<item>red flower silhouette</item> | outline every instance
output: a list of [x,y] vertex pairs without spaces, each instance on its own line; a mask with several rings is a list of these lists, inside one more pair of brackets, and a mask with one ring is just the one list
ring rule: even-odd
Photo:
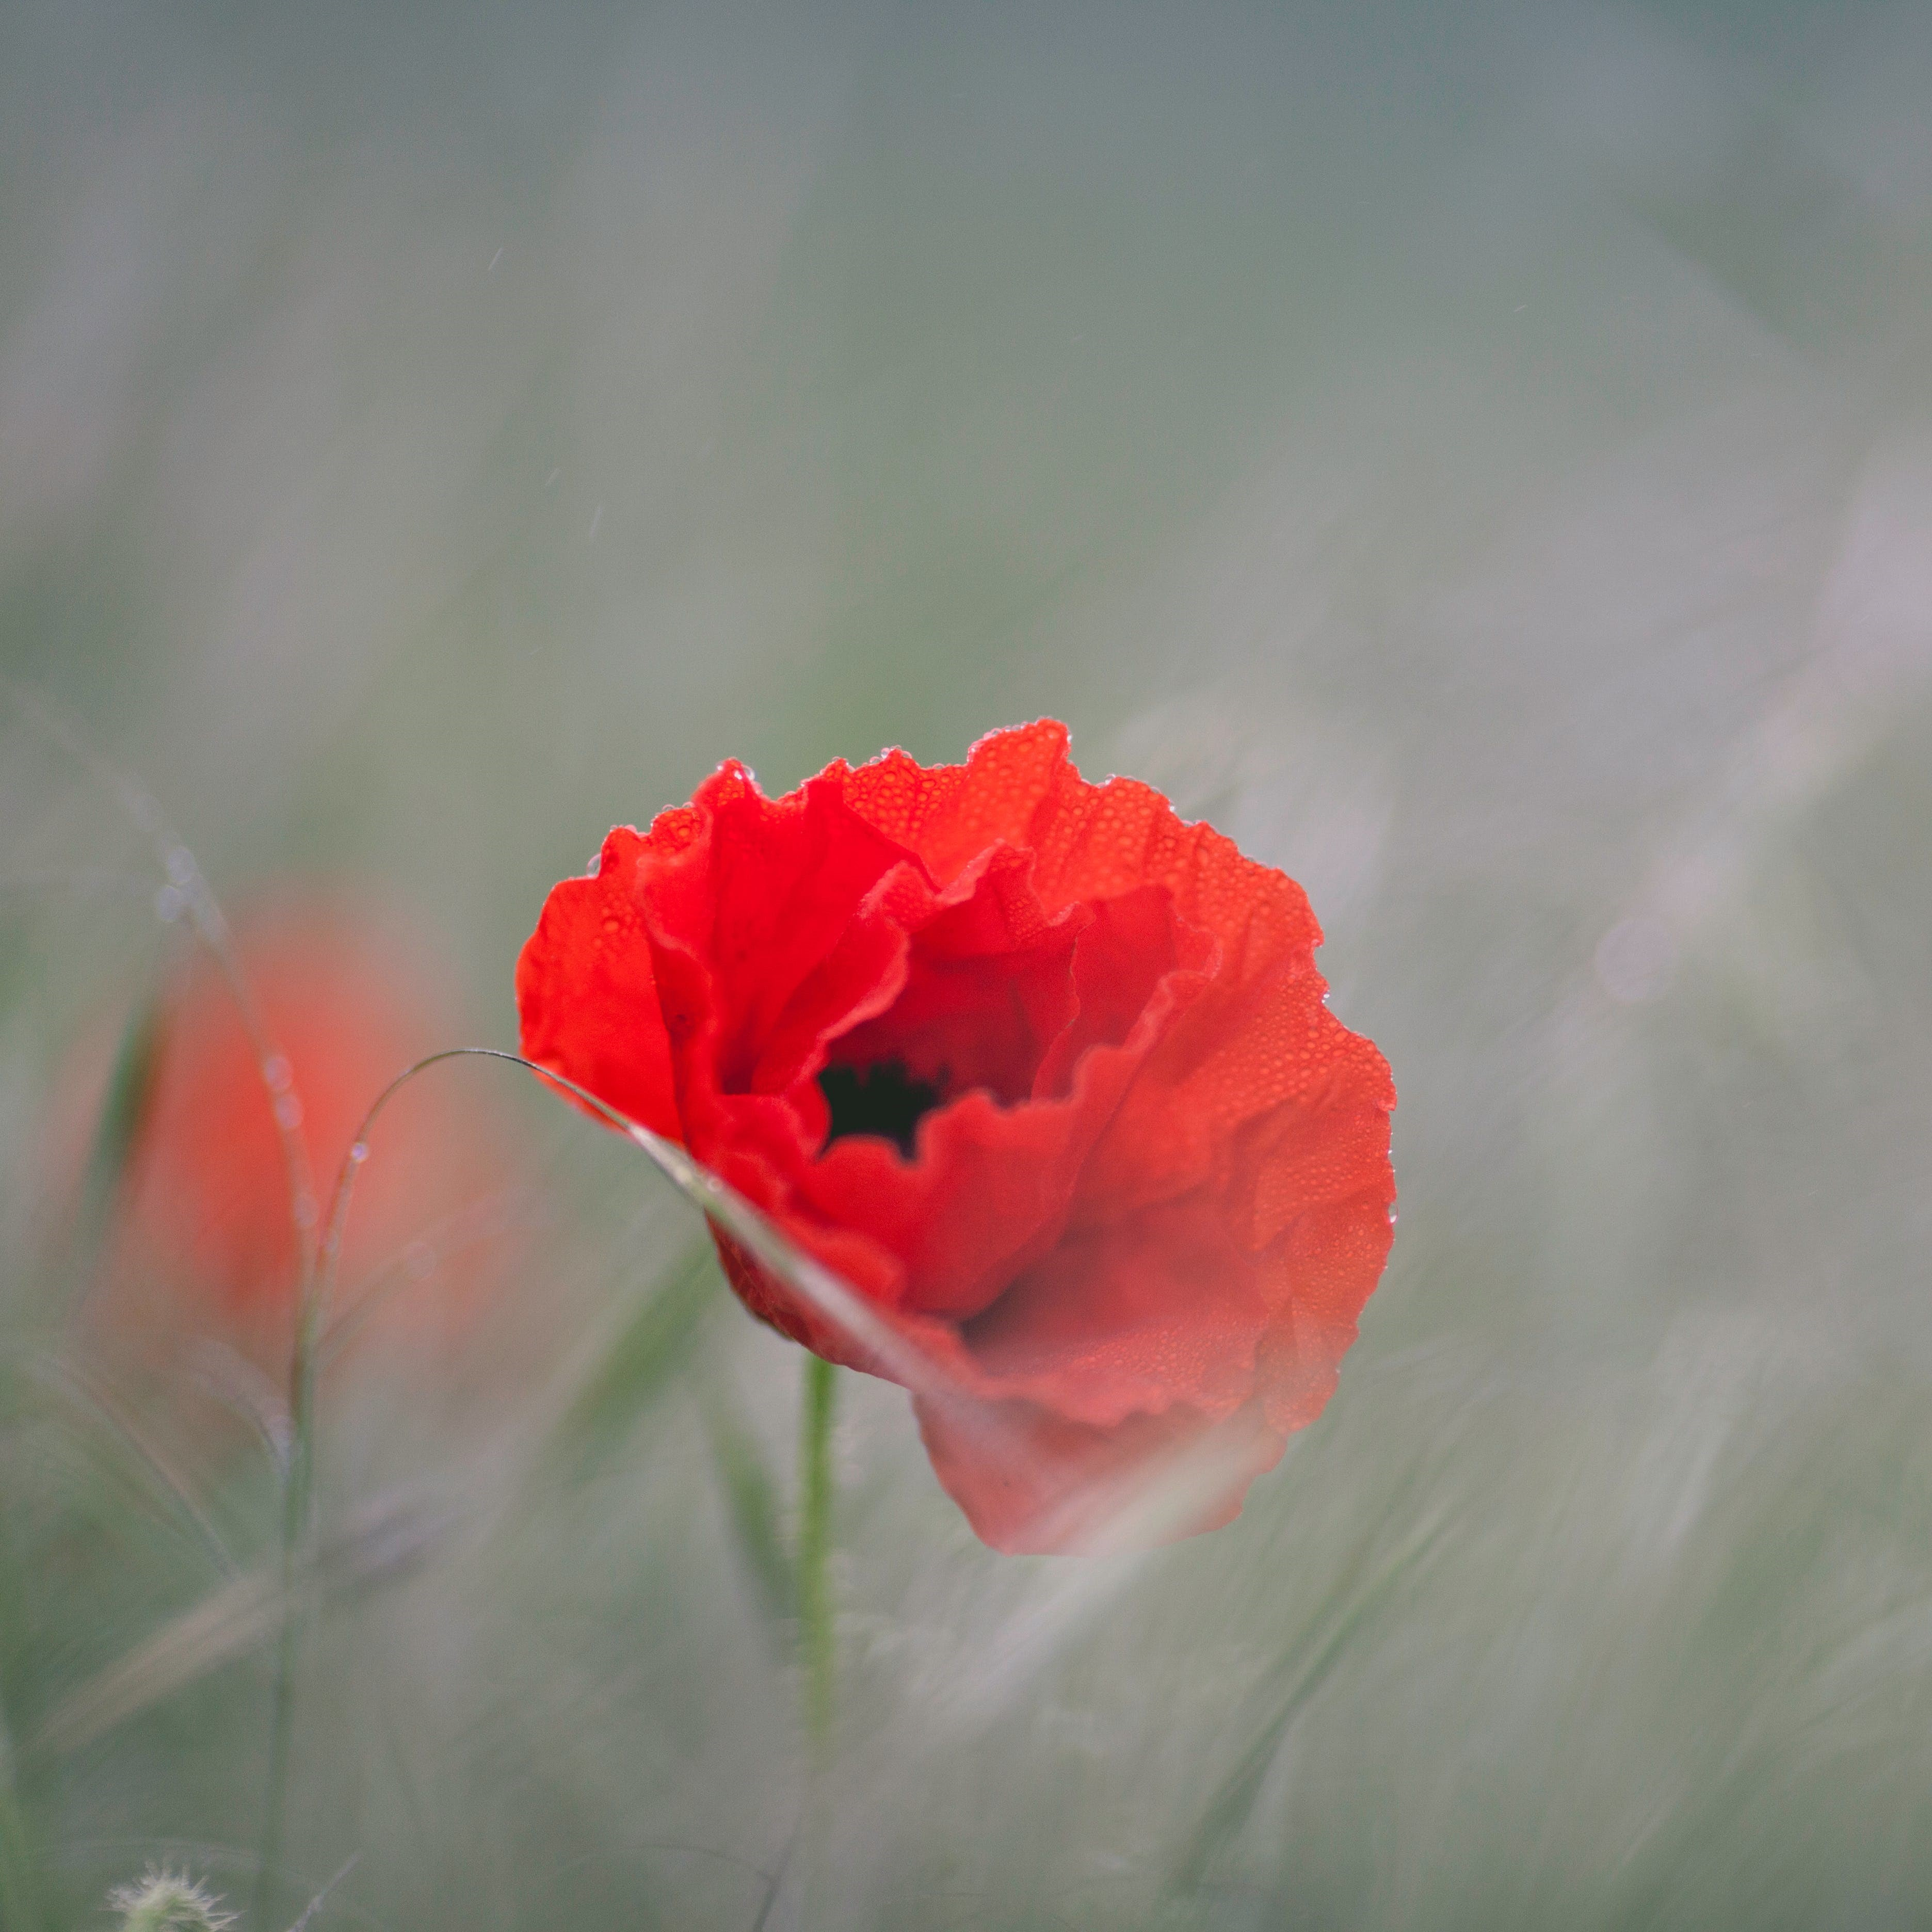
[[[152,1017],[152,1054],[101,1269],[96,1313],[102,1322],[145,1339],[217,1332],[280,1373],[286,1367],[300,1274],[295,1203],[274,1110],[278,1106],[304,1150],[313,1192],[303,1213],[319,1222],[366,1111],[396,1074],[449,1039],[449,990],[401,929],[331,898],[258,908],[236,926],[235,956],[283,1064],[264,1070],[226,978],[204,949],[187,956],[162,991]],[[510,1172],[503,1142],[474,1099],[432,1074],[400,1093],[374,1132],[371,1157],[358,1175],[332,1314],[349,1316],[366,1292],[370,1318],[422,1334],[460,1321],[477,1292],[488,1251],[474,1222],[489,1219]],[[88,1043],[66,1080],[64,1112],[73,1123],[98,1118],[108,1058],[104,1036]]]
[[[1088,784],[1069,764],[1066,728],[1048,720],[982,739],[964,766],[925,768],[896,750],[855,771],[842,761],[776,801],[732,762],[644,833],[612,830],[594,875],[556,886],[518,964],[524,1051],[688,1150],[844,1279],[1023,1445],[1021,1457],[988,1456],[956,1405],[916,1397],[934,1469],[984,1540],[1010,1550],[1064,1546],[1075,1532],[1061,1502],[1086,1485],[1128,1480],[1211,1430],[1234,1446],[1234,1465],[1184,1530],[1229,1520],[1250,1481],[1323,1407],[1390,1245],[1390,1075],[1380,1054],[1330,1016],[1311,954],[1321,935],[1300,887],[1132,779]],[[882,1373],[892,1371],[721,1237],[727,1271],[752,1311],[823,1355]]]

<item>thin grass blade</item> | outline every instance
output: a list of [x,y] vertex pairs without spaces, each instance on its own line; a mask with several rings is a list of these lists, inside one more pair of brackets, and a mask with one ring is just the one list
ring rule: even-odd
[[580,1480],[608,1460],[667,1388],[686,1358],[705,1314],[714,1306],[719,1274],[710,1243],[706,1241],[686,1252],[663,1287],[645,1301],[591,1373],[556,1428],[549,1450],[552,1459]]
[[788,1623],[796,1614],[796,1582],[792,1562],[780,1526],[779,1491],[764,1452],[728,1391],[714,1384],[700,1396],[700,1412],[740,1555],[754,1582],[761,1608],[775,1630]]

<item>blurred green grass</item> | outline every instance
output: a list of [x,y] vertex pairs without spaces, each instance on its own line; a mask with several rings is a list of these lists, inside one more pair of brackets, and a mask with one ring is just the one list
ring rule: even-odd
[[[148,782],[224,895],[314,874],[376,882],[440,932],[467,986],[448,1042],[508,1042],[514,956],[549,883],[733,754],[776,788],[887,742],[950,758],[986,728],[1052,710],[1086,770],[1133,770],[1309,884],[1339,1014],[1383,1045],[1398,1077],[1399,1241],[1335,1402],[1226,1532],[1148,1558],[1078,1566],[983,1552],[936,1491],[898,1390],[846,1378],[840,1437],[841,1712],[815,1893],[792,1858],[803,1771],[786,1619],[796,1361],[686,1266],[692,1220],[633,1153],[536,1091],[509,1090],[543,1223],[514,1297],[433,1400],[366,1362],[331,1384],[322,1424],[324,1528],[347,1540],[303,1652],[282,1923],[356,1854],[313,1923],[386,1926],[1344,1927],[1897,1924],[1927,1910],[1927,1177],[1932,1046],[1932,559],[1930,32],[1906,6],[1403,8],[1337,9],[151,9],[18,4],[0,20],[0,661]],[[187,1860],[239,1901],[259,1839],[272,1649],[245,1621],[210,1665],[83,1738],[73,1700],[269,1559],[276,1504],[265,1455],[218,1455],[167,1402],[80,1377],[58,1309],[76,1263],[39,1192],[56,1069],[95,1016],[133,1016],[170,955],[136,842],[68,764],[8,715],[0,754],[0,1924],[82,1925],[151,1856]]]

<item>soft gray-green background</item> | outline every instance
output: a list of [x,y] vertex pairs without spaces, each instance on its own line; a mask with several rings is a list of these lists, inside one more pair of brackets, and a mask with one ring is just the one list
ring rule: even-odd
[[[439,1432],[379,1388],[338,1392],[331,1508],[427,1472],[484,1527],[326,1614],[298,1708],[296,1888],[359,1861],[316,1926],[1522,1927],[1904,1924],[1932,1909],[1932,16],[1922,5],[0,6],[0,666],[58,704],[178,824],[218,892],[312,872],[379,881],[438,928],[474,1003],[452,1041],[508,1041],[510,971],[548,884],[723,758],[785,787],[836,754],[955,758],[982,730],[1046,712],[1066,717],[1089,776],[1132,770],[1309,886],[1340,1014],[1388,1052],[1402,1225],[1330,1412],[1216,1537],[1137,1562],[1084,1569],[992,1557],[939,1496],[890,1388],[846,1390],[841,1750],[810,1883],[784,1862],[799,1814],[785,1625],[761,1621],[699,1416],[726,1388],[788,1480],[794,1363],[724,1306],[592,1476],[520,1516],[502,1501],[562,1390],[688,1238],[689,1220],[622,1150],[574,1118],[526,1106],[532,1184],[555,1204],[548,1256],[526,1288],[552,1338],[525,1392]],[[212,1581],[104,1474],[118,1451],[34,1410],[10,1426],[0,1501],[15,1525],[0,1697],[26,1850],[48,1924],[89,1918],[110,1882],[167,1848],[245,1890],[259,1824],[266,1668],[232,1657],[81,1748],[32,1746],[34,1726]],[[11,716],[0,736],[0,1150],[8,1160],[6,1308],[37,1339],[44,1272],[24,1231],[50,1070],[91,1004],[138,980],[158,941],[137,900],[81,889],[120,835],[86,786]]]

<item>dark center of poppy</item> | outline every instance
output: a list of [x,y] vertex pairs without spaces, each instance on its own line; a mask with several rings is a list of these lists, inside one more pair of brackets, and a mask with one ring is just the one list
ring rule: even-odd
[[883,1059],[862,1067],[838,1064],[824,1067],[817,1078],[831,1111],[831,1124],[826,1147],[848,1136],[868,1135],[890,1139],[907,1160],[914,1157],[915,1131],[920,1120],[942,1102],[945,1077],[929,1082],[912,1076],[902,1059]]

